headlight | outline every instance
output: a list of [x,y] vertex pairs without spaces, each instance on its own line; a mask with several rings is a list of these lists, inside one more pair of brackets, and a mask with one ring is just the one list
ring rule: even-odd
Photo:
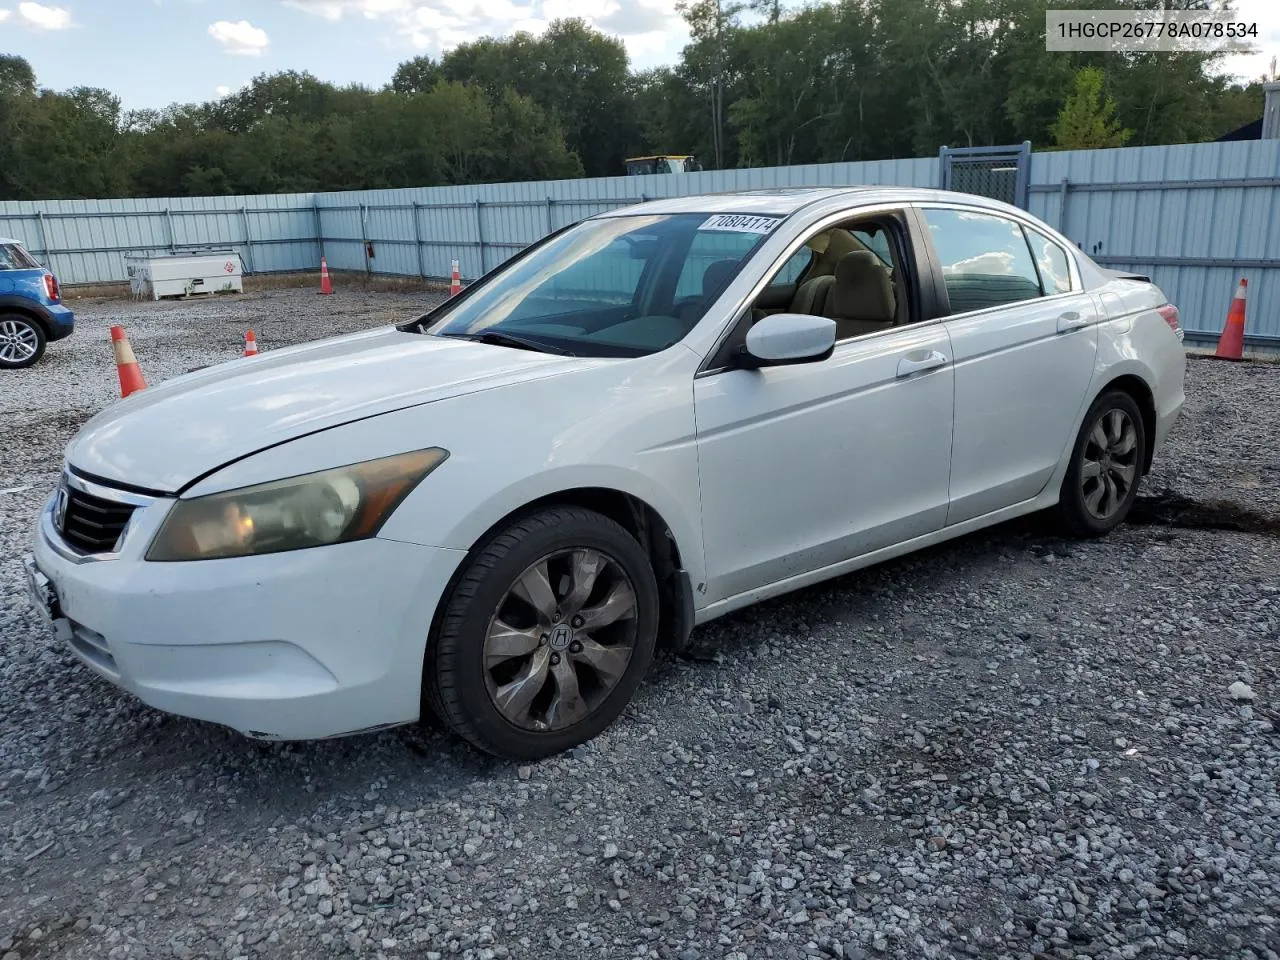
[[145,556],[148,561],[179,561],[224,558],[280,552],[370,538],[417,484],[449,456],[447,450],[431,448],[178,502],[169,513]]

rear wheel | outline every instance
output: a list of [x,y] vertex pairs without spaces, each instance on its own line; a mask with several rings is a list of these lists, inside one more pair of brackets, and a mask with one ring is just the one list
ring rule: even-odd
[[568,749],[596,736],[621,714],[652,661],[659,619],[658,587],[648,558],[634,537],[616,522],[595,512],[575,507],[552,507],[519,519],[477,551],[454,587],[429,650],[424,687],[432,709],[452,730],[483,750],[510,759],[536,759]]
[[1110,532],[1125,519],[1136,497],[1145,459],[1147,441],[1142,415],[1134,399],[1124,391],[1108,391],[1096,400],[1085,417],[1073,451],[1070,466],[1064,478],[1058,506],[1059,517],[1067,531],[1077,536],[1098,537]]
[[38,323],[22,314],[0,314],[0,369],[15,369],[29,367],[38,361],[44,353],[46,345],[45,333]]

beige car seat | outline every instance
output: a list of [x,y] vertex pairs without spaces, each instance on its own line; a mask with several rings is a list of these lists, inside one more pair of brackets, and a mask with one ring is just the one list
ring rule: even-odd
[[825,307],[834,278],[835,268],[842,257],[858,248],[857,241],[846,230],[835,228],[816,235],[806,244],[816,254],[808,271],[809,279],[800,285],[792,299],[789,312],[803,314],[826,316]]
[[822,315],[837,321],[837,341],[892,327],[895,321],[896,305],[892,281],[881,261],[870,251],[857,251],[844,255],[836,265],[834,278],[827,291]]

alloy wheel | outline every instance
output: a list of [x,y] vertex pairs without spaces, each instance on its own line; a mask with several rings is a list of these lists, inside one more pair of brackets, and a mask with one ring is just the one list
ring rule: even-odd
[[14,364],[26,362],[36,355],[39,348],[39,334],[28,322],[14,319],[0,320],[0,360]]
[[1128,411],[1113,408],[1102,413],[1090,433],[1082,453],[1083,459],[1079,475],[1085,508],[1096,519],[1105,521],[1114,516],[1125,502],[1138,476],[1138,434],[1134,423]]
[[606,553],[595,549],[573,548],[550,553],[526,568],[508,589],[490,620],[483,647],[485,683],[490,697],[506,721],[525,730],[552,731],[567,728],[591,715],[626,673],[635,648],[638,623],[635,587],[620,564]]

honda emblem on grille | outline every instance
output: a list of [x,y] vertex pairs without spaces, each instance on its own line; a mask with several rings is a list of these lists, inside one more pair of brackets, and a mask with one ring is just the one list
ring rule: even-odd
[[68,502],[68,491],[65,477],[61,477],[55,495],[53,506],[53,516],[55,527],[60,531],[64,529]]

